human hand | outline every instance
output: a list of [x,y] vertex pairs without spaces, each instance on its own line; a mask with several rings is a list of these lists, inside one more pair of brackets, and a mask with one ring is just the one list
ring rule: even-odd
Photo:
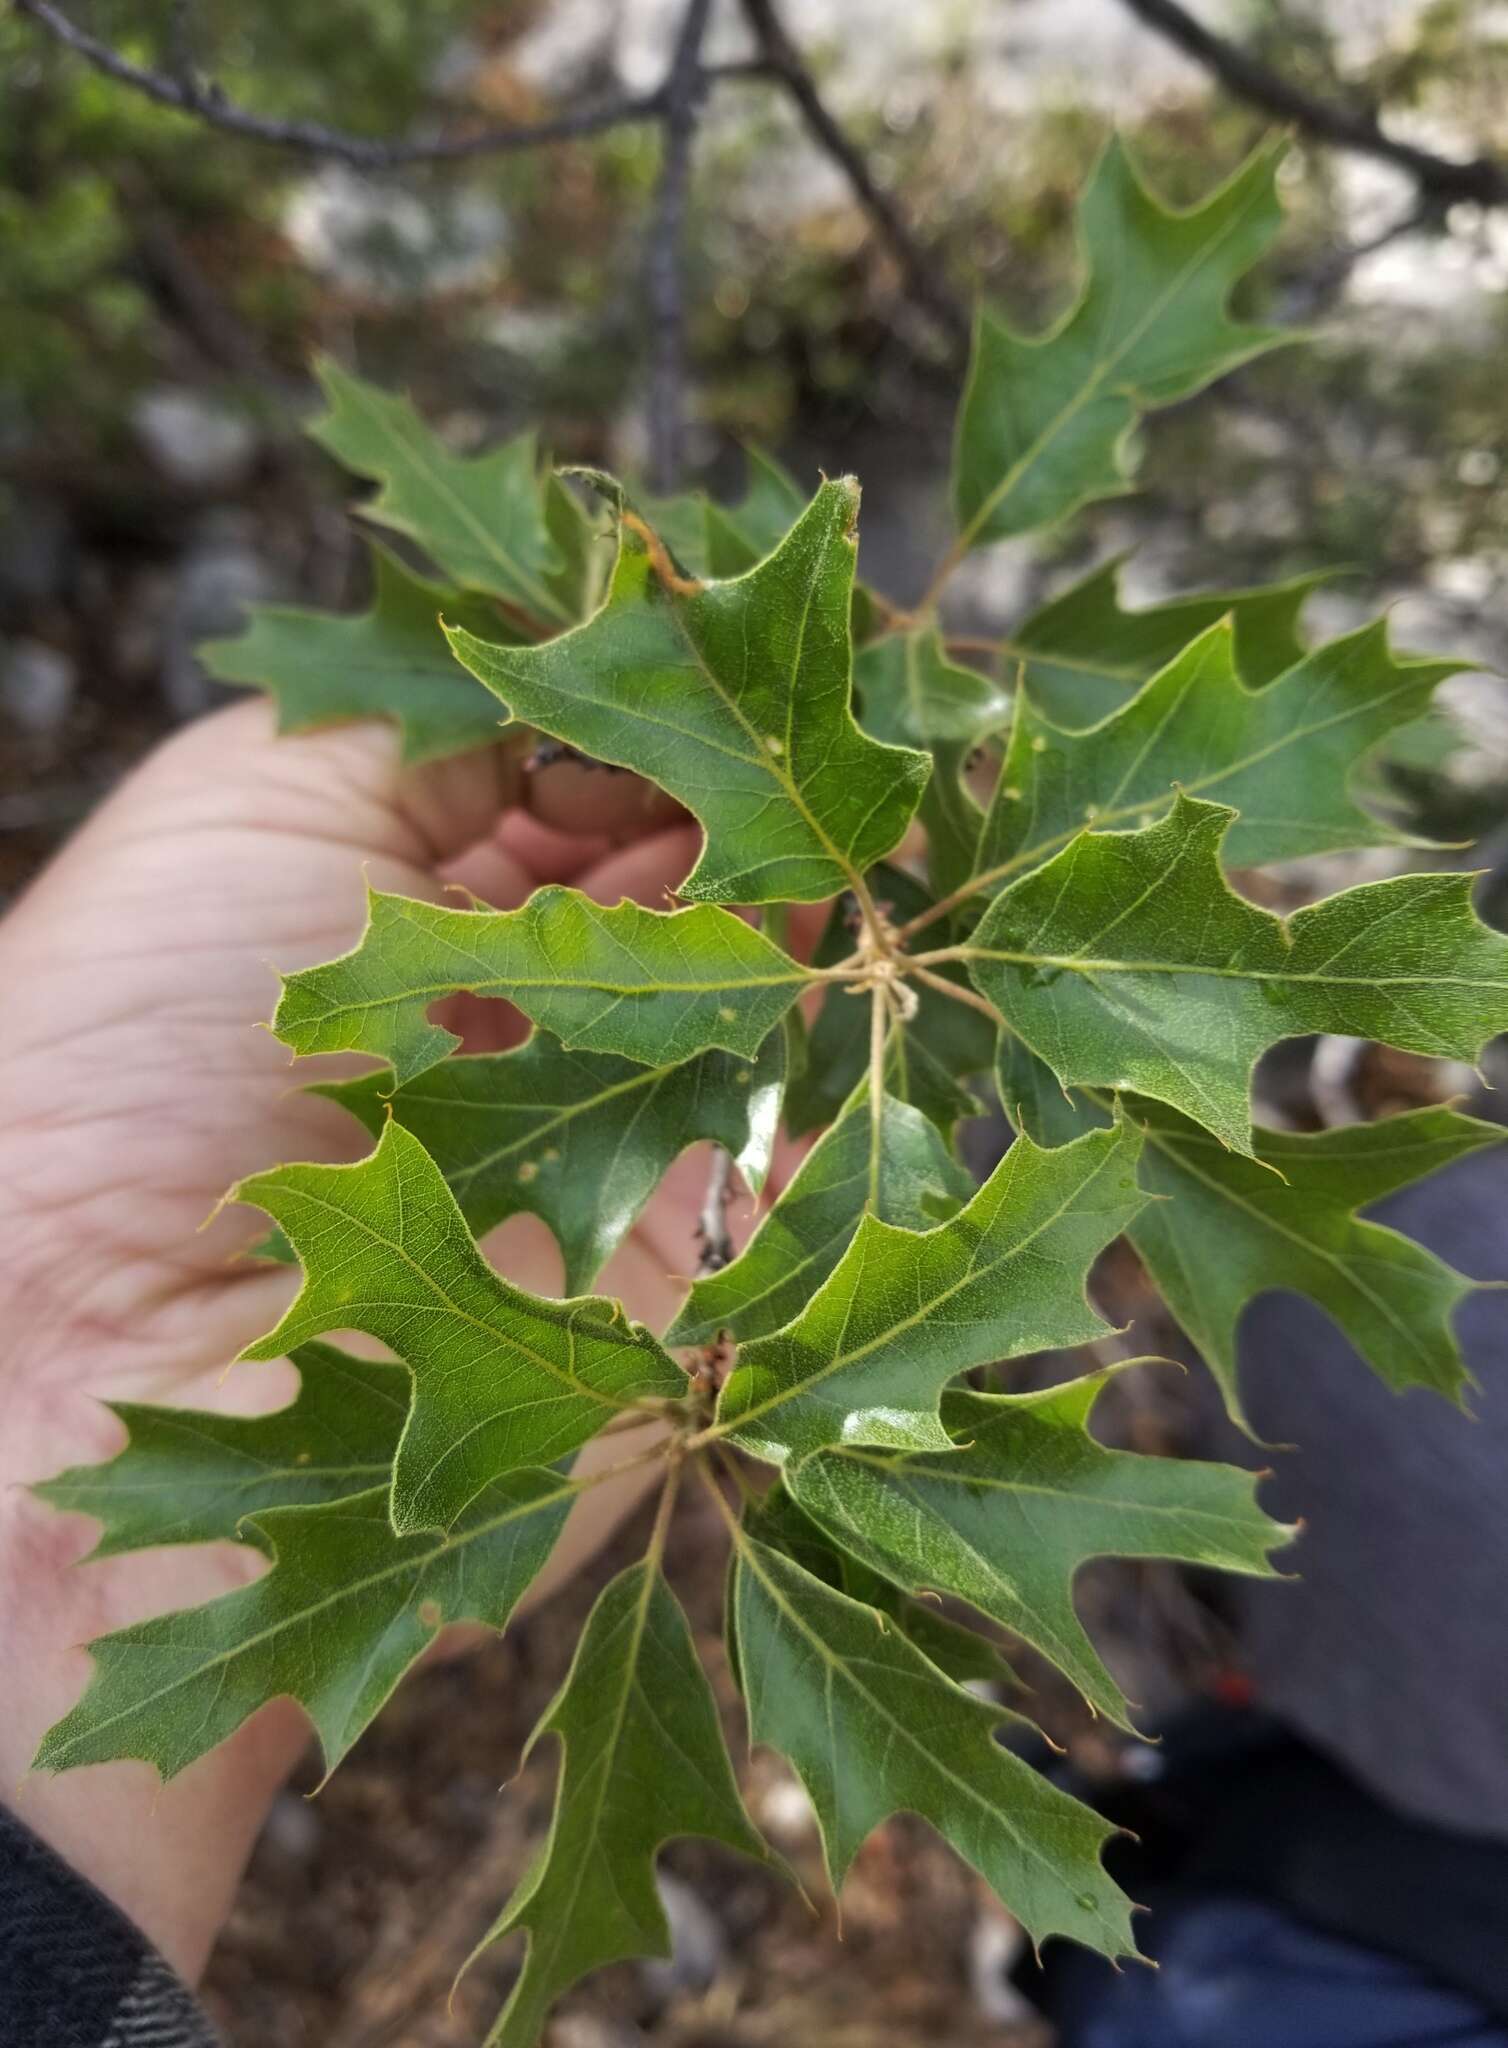
[[[258,1232],[244,1209],[202,1222],[231,1181],[279,1161],[357,1157],[367,1142],[334,1104],[299,1090],[283,1048],[262,1029],[277,993],[274,976],[345,951],[361,930],[364,885],[433,899],[454,882],[505,908],[544,881],[567,881],[604,901],[660,902],[694,860],[699,833],[646,804],[615,839],[571,836],[509,810],[500,750],[402,772],[391,729],[370,725],[278,740],[267,706],[252,700],[198,723],[160,748],[95,815],[0,925],[0,1205],[6,1249],[1,1278],[0,1633],[4,1664],[0,1783],[11,1797],[44,1728],[73,1702],[88,1677],[82,1642],[145,1615],[212,1599],[260,1570],[259,1559],[229,1544],[146,1552],[71,1569],[91,1544],[93,1523],[44,1508],[23,1487],[69,1465],[111,1457],[124,1437],[104,1398],[253,1412],[282,1406],[295,1392],[291,1366],[226,1368],[287,1306],[297,1275],[235,1257]],[[200,1970],[269,1801],[307,1740],[307,1724],[289,1702],[276,1702],[166,1788],[145,1764],[112,1764],[25,1783],[15,1795],[22,1817],[127,1910],[185,1976]],[[693,1153],[680,1161],[600,1281],[651,1327],[663,1327],[695,1262],[694,1226],[706,1165]],[[632,1479],[588,1492],[534,1596],[576,1566],[637,1497]],[[520,1284],[549,1293],[561,1285],[554,1240],[533,1217],[514,1217],[486,1248]],[[475,1051],[523,1037],[517,1013],[462,997],[447,1018]],[[557,777],[556,820],[603,813],[604,777],[569,792],[573,771]],[[628,779],[613,778],[607,802],[622,811]]]

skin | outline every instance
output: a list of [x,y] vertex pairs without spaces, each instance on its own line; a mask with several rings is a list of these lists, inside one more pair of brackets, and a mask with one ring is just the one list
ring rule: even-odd
[[[301,1713],[279,1700],[165,1787],[146,1763],[98,1765],[52,1778],[26,1774],[39,1737],[87,1683],[86,1641],[110,1628],[227,1592],[265,1567],[232,1545],[155,1550],[73,1569],[95,1540],[94,1522],[48,1509],[25,1492],[28,1483],[117,1452],[125,1434],[101,1399],[146,1400],[249,1414],[284,1405],[296,1388],[288,1365],[227,1365],[284,1311],[298,1275],[237,1260],[264,1224],[244,1208],[208,1216],[231,1181],[281,1161],[359,1157],[367,1139],[336,1106],[298,1091],[285,1049],[261,1028],[276,997],[275,976],[348,950],[363,927],[363,875],[376,887],[438,900],[456,882],[498,907],[515,906],[543,881],[567,881],[608,903],[626,896],[657,906],[694,862],[699,834],[650,801],[618,808],[615,837],[580,837],[578,821],[604,822],[597,782],[575,770],[577,789],[530,793],[541,818],[507,808],[503,757],[487,753],[403,771],[391,729],[370,725],[278,740],[267,705],[251,700],[192,726],[153,754],[73,839],[0,924],[0,1334],[0,1797],[130,1914],[185,1978],[199,1975],[270,1802],[309,1738]],[[699,1150],[681,1159],[599,1283],[653,1327],[665,1327],[695,1266],[694,1218],[706,1177]],[[603,1540],[648,1483],[638,1475],[588,1492],[532,1597],[541,1598]],[[540,1292],[560,1291],[559,1255],[542,1225],[514,1218],[486,1247],[513,1279]],[[443,1015],[473,1051],[516,1043],[526,1028],[505,1006],[461,997]],[[585,1464],[621,1461],[638,1437],[626,1432],[582,1454]],[[343,1071],[328,1060],[308,1062],[298,1081]]]

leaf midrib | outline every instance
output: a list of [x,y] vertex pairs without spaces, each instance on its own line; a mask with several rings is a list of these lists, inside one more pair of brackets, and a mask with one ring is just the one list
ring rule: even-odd
[[1262,969],[1138,959],[1120,960],[1008,951],[970,946],[966,957],[1014,966],[1058,968],[1084,974],[1163,974],[1280,983],[1310,983],[1328,986],[1379,989],[1398,987],[1460,987],[1474,992],[1508,990],[1508,981],[1444,974],[1422,967],[1410,974],[1345,976],[1317,970]]
[[[425,466],[423,442],[413,445],[383,417],[376,398],[356,379],[343,386],[346,397],[365,413],[369,423],[401,454],[418,474],[421,484],[427,484],[458,518],[483,552],[510,574],[550,618],[568,624],[570,616],[550,592],[501,545],[494,534],[474,514],[443,474]],[[423,534],[404,521],[404,529],[423,545],[428,545]],[[365,509],[375,515],[381,503],[380,499]],[[391,491],[391,479],[384,479],[383,492]]]
[[[907,1724],[897,1719],[847,1661],[835,1654],[822,1636],[808,1624],[756,1559],[752,1542],[746,1536],[740,1546],[741,1562],[752,1571],[781,1615],[806,1639],[830,1674],[845,1680],[922,1760],[1013,1839],[1020,1853],[1044,1869],[1056,1891],[1067,1892],[1069,1888],[1032,1839],[1016,1831],[1003,1808],[986,1798],[969,1781],[955,1773],[940,1754],[926,1747]],[[955,1691],[962,1690],[940,1673],[940,1682]]]
[[[444,1535],[423,1558],[410,1558],[353,1581],[348,1581],[310,1605],[279,1620],[206,1659],[187,1677],[179,1677],[105,1719],[92,1721],[87,1731],[60,1752],[63,1756],[86,1739],[93,1740],[106,1729],[142,1713],[180,1687],[198,1682],[206,1673],[229,1664],[289,1628],[307,1625],[314,1617],[350,1599],[360,1597],[389,1580],[411,1574],[422,1575],[439,1557],[457,1554],[469,1544],[513,1522],[538,1513],[579,1489],[579,1481],[566,1481],[553,1491],[514,1507],[459,1536]],[[131,1641],[126,1632],[107,1640],[111,1649],[155,1649],[156,1645]],[[341,1505],[348,1510],[357,1502],[386,1489],[371,1489],[369,1495],[358,1495]],[[263,1581],[254,1584],[270,1583],[281,1559]]]
[[[1091,1170],[1047,1217],[983,1268],[977,1262],[978,1245],[961,1277],[927,1301],[923,1306],[851,1352],[842,1352],[814,1373],[745,1410],[727,1423],[716,1422],[708,1433],[709,1439],[745,1429],[751,1420],[794,1399],[802,1398],[837,1372],[857,1364],[874,1351],[904,1336],[927,1320],[966,1287],[1021,1254],[1063,1217],[1115,1161],[1115,1151],[1108,1149]],[[755,1341],[761,1344],[774,1344],[788,1331]]]
[[[325,1198],[299,1187],[298,1198],[337,1217],[364,1232],[371,1242],[399,1258],[430,1290],[445,1309],[457,1319],[500,1344],[510,1345],[557,1382],[617,1412],[634,1406],[583,1382],[574,1372],[562,1368],[530,1346],[511,1328],[504,1335],[493,1322],[487,1321],[462,1308],[432,1274],[399,1242],[386,1237],[365,1219]],[[576,1336],[575,1325],[568,1319],[562,1319],[561,1327],[574,1354]],[[481,1277],[500,1287],[506,1285],[487,1267]],[[608,1339],[611,1326],[602,1324],[592,1333]],[[621,1343],[623,1349],[634,1351],[640,1348],[630,1340]],[[349,1310],[360,1304],[343,1302],[340,1306]],[[256,1194],[249,1189],[246,1198],[256,1202]],[[296,1313],[300,1303],[296,1302],[290,1314]],[[410,1413],[409,1428],[414,1424]]]
[[[1075,396],[1053,417],[1015,461],[960,531],[956,545],[960,553],[972,547],[982,527],[986,526],[1000,503],[1016,486],[1064,428],[1106,384],[1113,369],[1131,351],[1189,281],[1214,256],[1246,218],[1255,197],[1262,195],[1263,187],[1254,184],[1251,198],[1224,223],[1218,236],[1205,243],[1176,274],[1118,346],[1096,364]],[[1064,321],[1040,337],[1021,336],[1008,329],[1012,342],[1023,347],[1045,347],[1071,328],[1089,302],[1093,286],[1092,272],[1075,306]]]
[[[1112,802],[1095,811],[1094,830],[1105,830],[1127,820],[1167,813],[1181,793],[1194,798],[1257,766],[1275,754],[1370,714],[1419,688],[1413,680],[1382,696],[1350,707],[1316,723],[1299,726],[1261,748],[1141,801]],[[1081,835],[1085,826],[1077,823],[1021,849],[1007,861],[972,875],[962,887],[976,891],[1005,880],[1020,870],[1036,866]],[[1120,789],[1145,759],[1167,722],[1186,701],[1193,677],[1187,686],[1169,706],[1160,725],[1122,777]],[[1060,728],[1049,727],[1056,737],[1084,740],[1100,728],[1086,728],[1083,733],[1063,734]],[[1112,718],[1130,713],[1136,699],[1121,713],[1111,713]],[[1238,822],[1253,822],[1244,812]]]

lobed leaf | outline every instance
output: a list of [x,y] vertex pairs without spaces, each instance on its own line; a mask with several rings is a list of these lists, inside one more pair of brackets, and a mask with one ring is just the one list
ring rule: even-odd
[[950,661],[936,629],[891,632],[862,649],[856,659],[855,674],[864,729],[888,744],[934,746],[940,742],[960,742],[970,746],[1011,723],[1012,693],[995,679]]
[[505,1910],[485,1938],[484,1947],[520,1928],[529,1936],[523,1968],[489,2041],[489,2048],[528,2048],[540,2037],[553,2002],[580,1976],[619,1959],[670,1955],[669,1931],[653,1878],[657,1851],[669,1839],[690,1834],[711,1838],[762,1862],[768,1854],[739,1797],[710,1690],[681,1609],[652,1559],[625,1570],[603,1590],[588,1620],[566,1680],[530,1737],[529,1750],[547,1733],[557,1736],[563,1749],[560,1779],[549,1835]]
[[1456,1400],[1470,1382],[1452,1326],[1454,1311],[1475,1285],[1421,1244],[1380,1223],[1363,1220],[1355,1212],[1505,1136],[1500,1128],[1442,1107],[1426,1107],[1365,1124],[1308,1134],[1260,1130],[1250,1160],[1225,1152],[1201,1128],[1158,1103],[1136,1103],[1131,1110],[1146,1130],[1141,1183],[1155,1197],[1132,1226],[1132,1242],[1172,1313],[1201,1351],[1239,1424],[1247,1428],[1237,1377],[1236,1329],[1245,1304],[1272,1288],[1301,1292],[1329,1314],[1379,1377],[1395,1391],[1424,1386]]
[[145,1759],[167,1780],[221,1742],[270,1699],[295,1698],[314,1723],[328,1770],[336,1766],[444,1624],[465,1619],[500,1629],[549,1556],[577,1487],[554,1472],[520,1469],[489,1480],[446,1534],[399,1534],[390,1523],[386,1487],[314,1506],[270,1508],[257,1518],[256,1538],[275,1560],[265,1577],[211,1602],[120,1629],[90,1644],[95,1674],[78,1704],[45,1734],[33,1767],[53,1771],[124,1758]]
[[749,1059],[814,976],[741,919],[707,905],[662,914],[627,901],[606,908],[571,889],[548,886],[512,911],[459,910],[377,892],[368,894],[368,926],[355,949],[335,960],[286,977],[272,1028],[295,1052],[364,1051],[389,1061],[400,1084],[426,1071],[460,1043],[456,1035],[428,1020],[429,1005],[457,991],[507,999],[570,1049],[604,1053],[662,1068],[716,1047]]
[[1053,855],[1076,837],[1088,821],[1098,830],[1145,823],[1170,806],[1177,791],[1231,806],[1237,813],[1221,845],[1225,862],[1234,868],[1399,840],[1397,832],[1356,805],[1348,788],[1357,763],[1391,732],[1423,715],[1436,686],[1460,664],[1394,657],[1384,620],[1330,642],[1259,691],[1241,681],[1235,627],[1226,619],[1207,629],[1122,708],[1079,735],[1058,730],[1022,690],[1009,747],[979,845],[979,868],[994,886]]
[[707,835],[701,857],[679,893],[702,902],[810,901],[833,895],[897,844],[911,819],[931,767],[924,754],[882,746],[859,731],[852,718],[850,606],[859,490],[847,479],[825,484],[775,552],[742,577],[688,588],[667,588],[644,533],[625,523],[619,562],[606,604],[588,623],[540,647],[505,650],[458,629],[449,636],[459,658],[518,717],[600,759],[635,769],[683,802]]
[[[1020,1685],[996,1642],[941,1613],[936,1602],[910,1597],[896,1584],[833,1540],[792,1496],[783,1480],[779,1480],[759,1499],[758,1530],[760,1541],[785,1555],[817,1579],[870,1608],[902,1634],[945,1675],[957,1682],[1013,1691]],[[741,1682],[734,1641],[732,1645],[734,1675]]]
[[1112,1957],[1134,1954],[1127,1901],[1099,1862],[1110,1824],[1060,1790],[995,1739],[1003,1711],[954,1685],[901,1631],[756,1538],[745,1534],[739,1544],[734,1593],[739,1661],[753,1741],[769,1745],[788,1758],[811,1798],[821,1826],[830,1879],[837,1888],[869,1833],[896,1812],[913,1812],[930,1823],[987,1882],[1038,1944],[1053,1934],[1065,1934]]
[[562,1251],[568,1293],[588,1285],[623,1238],[675,1157],[697,1140],[713,1140],[728,1149],[750,1189],[762,1186],[776,1133],[786,1068],[785,1036],[777,1027],[752,1060],[713,1050],[684,1063],[644,1066],[611,1054],[567,1050],[543,1031],[510,1053],[450,1058],[394,1090],[390,1075],[379,1073],[315,1089],[343,1105],[379,1137],[389,1114],[416,1136],[439,1168],[477,1238],[516,1212],[532,1212],[547,1222]]
[[102,1524],[90,1559],[151,1547],[259,1537],[255,1517],[270,1508],[336,1501],[386,1483],[409,1404],[409,1375],[394,1363],[357,1359],[327,1344],[310,1342],[290,1353],[300,1378],[294,1403],[268,1414],[246,1417],[135,1403],[108,1403],[130,1433],[127,1445],[109,1462],[72,1468],[31,1490],[59,1510],[89,1514]]
[[1110,141],[1080,203],[1079,228],[1086,276],[1080,299],[1059,325],[1043,337],[1024,337],[987,311],[978,317],[972,361],[958,421],[953,477],[960,547],[970,547],[1051,524],[1090,501],[1122,492],[1129,472],[1128,439],[1141,414],[1189,396],[1223,374],[1290,337],[1230,321],[1225,308],[1232,288],[1263,252],[1282,222],[1274,184],[1281,148],[1262,147],[1204,204],[1184,212],[1166,209],[1142,185],[1118,139]]
[[1235,813],[1179,794],[1168,817],[1138,832],[1082,832],[1068,847],[997,897],[973,934],[970,971],[977,987],[1062,1082],[1137,1091],[1182,1110],[1234,1151],[1251,1155],[1249,1081],[1255,1058],[1280,1039],[1309,1031],[1374,1037],[1407,1050],[1470,1061],[1487,1038],[1508,1026],[1508,941],[1479,922],[1470,906],[1471,877],[1455,874],[1415,874],[1355,887],[1281,920],[1231,893],[1220,871],[1220,847]]
[[303,1289],[276,1328],[242,1355],[272,1359],[315,1336],[338,1329],[362,1329],[391,1348],[413,1375],[413,1404],[393,1463],[392,1518],[397,1531],[450,1527],[499,1474],[561,1459],[636,1401],[683,1396],[687,1381],[647,1331],[629,1322],[619,1304],[594,1298],[554,1302],[505,1282],[482,1258],[440,1171],[416,1138],[390,1121],[372,1155],[352,1166],[296,1165],[277,1168],[242,1181],[230,1198],[260,1206],[280,1224],[305,1270]]
[[553,583],[569,566],[550,528],[563,516],[549,508],[534,435],[523,434],[482,456],[459,457],[429,428],[406,397],[385,392],[346,371],[327,356],[314,366],[329,407],[308,429],[314,438],[353,472],[378,480],[382,489],[361,507],[363,516],[410,538],[458,585],[502,599],[552,627],[571,623],[572,610]]
[[1018,1139],[974,1198],[952,1219],[920,1234],[865,1216],[846,1254],[789,1326],[745,1345],[719,1399],[717,1427],[752,1453],[777,1463],[840,1443],[950,1452],[953,1445],[938,1416],[938,1399],[947,1381],[977,1365],[1042,1349],[1072,1346],[1104,1335],[1105,1325],[1086,1299],[1085,1284],[1091,1262],[1141,1205],[1134,1181],[1140,1136],[1124,1123],[1052,1151]]
[[[1452,1328],[1454,1310],[1475,1285],[1419,1243],[1384,1225],[1360,1219],[1357,1211],[1506,1136],[1502,1128],[1436,1105],[1315,1134],[1255,1128],[1251,1159],[1227,1151],[1208,1132],[1162,1103],[1130,1096],[1125,1111],[1145,1134],[1139,1179],[1151,1199],[1126,1232],[1165,1302],[1209,1365],[1237,1425],[1249,1430],[1238,1385],[1237,1329],[1246,1304],[1272,1288],[1302,1293],[1333,1317],[1364,1361],[1396,1391],[1420,1385],[1457,1400],[1469,1380]],[[1111,1119],[1106,1097],[1078,1089],[1067,1095],[1030,1049],[1003,1033],[999,1068],[1001,1099],[1012,1119],[1042,1143],[1059,1144]]]
[[876,1120],[866,1093],[857,1091],[839,1118],[812,1148],[739,1257],[721,1270],[696,1280],[665,1339],[667,1347],[701,1345],[726,1332],[743,1343],[778,1329],[795,1318],[838,1263],[866,1211],[901,1229],[924,1230],[952,1215],[974,1193],[974,1180],[948,1151],[934,1124],[918,1110],[885,1095]]
[[496,703],[454,659],[439,625],[440,614],[462,621],[480,636],[500,641],[514,637],[501,614],[485,601],[412,574],[385,549],[373,545],[373,603],[363,614],[339,615],[292,606],[253,606],[246,629],[239,637],[208,643],[199,651],[214,678],[263,688],[275,701],[280,733],[299,732],[354,719],[384,716],[398,726],[403,759],[418,762],[493,744],[504,727]]
[[798,1503],[843,1547],[911,1592],[943,1591],[965,1600],[1038,1649],[1072,1680],[1095,1711],[1127,1727],[1127,1702],[1076,1616],[1072,1590],[1077,1569],[1094,1556],[1153,1557],[1248,1574],[1269,1573],[1268,1552],[1290,1534],[1256,1505],[1254,1475],[1229,1466],[1106,1450],[1089,1435],[1091,1413],[1113,1372],[1100,1371],[1042,1391],[1010,1395],[947,1393],[942,1402],[943,1423],[957,1446],[943,1453],[897,1456],[842,1449],[801,1460],[786,1477]]
[[1004,659],[1021,664],[1023,682],[1043,716],[1060,728],[1080,729],[1098,722],[1122,705],[1204,631],[1228,616],[1234,633],[1236,669],[1249,688],[1258,690],[1300,662],[1306,650],[1296,628],[1304,603],[1324,577],[1323,571],[1256,588],[1199,593],[1132,610],[1122,603],[1119,586],[1125,557],[1116,557],[1100,565],[1027,618],[1001,646]]

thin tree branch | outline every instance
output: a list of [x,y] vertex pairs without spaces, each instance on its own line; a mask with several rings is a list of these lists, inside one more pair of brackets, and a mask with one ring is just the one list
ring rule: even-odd
[[313,122],[265,117],[228,99],[219,87],[191,72],[180,78],[137,64],[73,22],[52,0],[14,0],[15,10],[101,72],[151,99],[250,141],[336,159],[361,169],[382,170],[414,163],[456,161],[597,134],[616,126],[665,118],[665,88],[573,109],[532,125],[484,126],[461,134],[386,139],[355,134]]
[[711,0],[689,0],[661,90],[663,147],[661,169],[646,241],[645,282],[651,327],[648,423],[650,485],[655,492],[665,495],[679,488],[684,454],[684,393],[685,377],[684,238],[692,151],[705,83],[699,58],[709,19]]
[[970,320],[909,228],[892,199],[876,182],[862,153],[828,109],[811,74],[782,24],[775,0],[742,0],[744,11],[769,71],[790,95],[815,140],[845,173],[860,203],[896,261],[909,294],[930,317],[960,355],[967,351],[970,335]]
[[1177,0],[1123,0],[1131,13],[1213,75],[1232,95],[1333,145],[1394,163],[1414,177],[1421,191],[1442,205],[1468,200],[1490,207],[1508,202],[1508,168],[1485,156],[1458,162],[1388,135],[1371,113],[1327,102],[1275,72],[1240,47],[1201,25]]

